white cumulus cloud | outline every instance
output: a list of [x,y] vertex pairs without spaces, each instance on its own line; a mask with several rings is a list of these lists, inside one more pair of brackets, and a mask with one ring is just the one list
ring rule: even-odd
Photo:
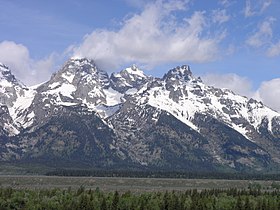
[[49,79],[54,63],[54,59],[55,55],[51,55],[44,59],[36,61],[30,58],[29,50],[24,45],[20,44],[10,41],[4,41],[0,43],[0,62],[8,66],[11,70],[14,75],[24,83],[28,85],[32,85],[40,83],[45,81]]
[[231,90],[237,94],[244,96],[251,97],[252,97],[254,93],[252,89],[252,85],[251,81],[247,78],[246,77],[242,77],[236,74],[231,73],[229,74],[207,74],[202,77],[203,81],[208,85],[221,88],[225,88]]
[[272,80],[263,82],[260,87],[257,91],[255,95],[255,99],[256,98],[259,100],[263,101],[263,103],[267,105],[277,111],[280,112],[280,99],[279,101],[280,95],[280,78],[277,78]]
[[[140,14],[135,14],[131,17],[125,20],[120,28],[114,31],[105,29],[95,30],[92,33],[85,36],[83,42],[78,46],[74,47],[73,57],[88,57],[94,59],[102,68],[107,69],[117,68],[127,63],[135,62],[149,67],[170,62],[204,62],[212,60],[216,58],[218,51],[218,43],[222,37],[212,37],[208,34],[204,33],[207,28],[207,23],[204,11],[197,11],[192,14],[186,13],[186,1],[175,0],[173,1],[157,1],[147,4]],[[177,20],[173,12],[184,11],[188,16],[181,21]]]

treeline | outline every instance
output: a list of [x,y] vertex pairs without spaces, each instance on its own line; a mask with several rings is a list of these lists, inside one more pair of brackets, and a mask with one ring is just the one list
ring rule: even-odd
[[111,170],[94,170],[72,169],[55,169],[57,170],[47,172],[45,175],[50,176],[81,176],[104,177],[123,177],[146,178],[175,178],[198,179],[219,179],[242,180],[275,180],[280,181],[280,174],[260,174],[254,173],[256,174],[244,173],[233,173],[211,172],[180,172],[172,171],[174,172],[162,171],[140,171],[118,170],[113,171]]
[[160,210],[223,210],[231,209],[240,210],[255,210],[262,209],[273,210],[280,209],[280,191],[267,192],[263,192],[259,190],[242,190],[232,189],[224,190],[216,189],[199,191],[195,190],[188,190],[184,192],[156,192],[140,193],[142,194],[128,192],[124,193],[115,192],[107,193],[102,192],[98,189],[92,190],[91,189],[87,190],[81,187],[76,190],[51,189],[31,190],[24,189],[22,190],[11,189],[13,188],[0,189],[0,209],[34,209],[38,210],[43,209],[68,210],[81,209],[102,210],[147,210],[151,209]]

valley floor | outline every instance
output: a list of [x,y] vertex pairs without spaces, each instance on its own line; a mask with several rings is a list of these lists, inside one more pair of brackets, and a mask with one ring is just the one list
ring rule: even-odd
[[204,189],[223,189],[236,188],[241,190],[244,189],[255,188],[263,190],[273,190],[280,185],[279,181],[243,180],[232,180],[210,179],[185,179],[163,178],[131,178],[109,177],[78,177],[44,176],[37,176],[31,175],[27,176],[17,175],[0,175],[0,188],[6,188],[11,187],[15,189],[51,189],[55,188],[66,189],[70,188],[73,189],[77,189],[82,186],[86,189],[94,189],[98,188],[103,191],[110,192],[114,191],[125,192],[127,191],[136,192],[170,191],[183,191],[191,189],[203,190]]

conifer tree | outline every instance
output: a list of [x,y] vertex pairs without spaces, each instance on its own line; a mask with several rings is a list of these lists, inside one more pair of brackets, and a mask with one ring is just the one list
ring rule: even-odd
[[118,208],[119,199],[119,195],[118,191],[115,191],[112,202],[111,209],[112,210],[117,210]]

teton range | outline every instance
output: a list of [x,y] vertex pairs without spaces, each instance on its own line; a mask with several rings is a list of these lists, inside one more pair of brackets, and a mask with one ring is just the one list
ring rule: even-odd
[[264,171],[275,170],[280,164],[280,114],[267,107],[260,102],[238,95],[229,90],[217,88],[205,85],[201,79],[193,76],[189,66],[180,66],[170,70],[161,79],[147,76],[135,66],[127,68],[118,73],[114,73],[110,76],[95,65],[93,60],[85,59],[70,59],[57,73],[53,74],[49,81],[36,87],[27,87],[16,79],[7,66],[0,64],[0,162],[16,162],[41,163],[53,165],[69,166],[78,165],[83,167],[106,168],[118,168],[127,169],[140,168],[167,170],[197,170]]

